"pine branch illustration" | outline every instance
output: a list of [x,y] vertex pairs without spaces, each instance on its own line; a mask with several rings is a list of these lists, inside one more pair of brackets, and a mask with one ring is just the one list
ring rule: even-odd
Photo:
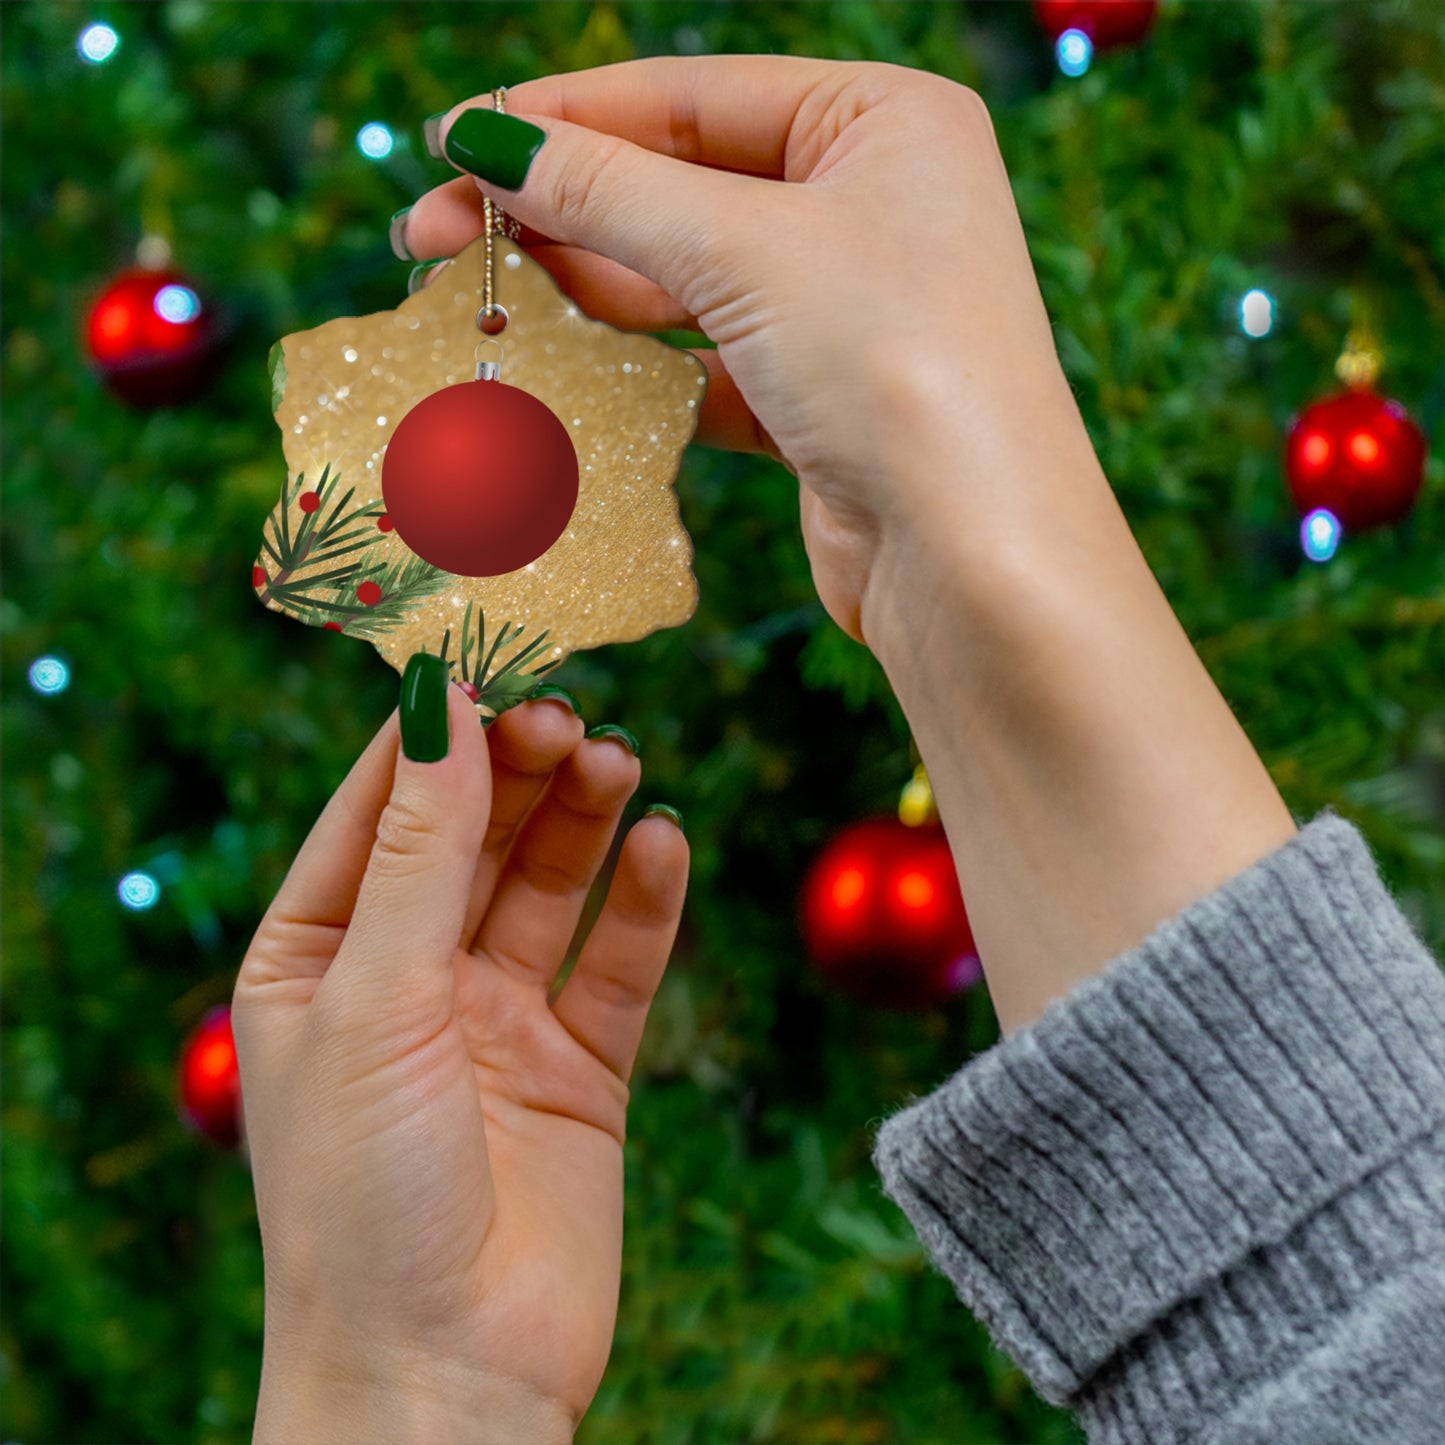
[[[458,663],[462,681],[469,683],[476,694],[475,701],[496,715],[531,696],[543,675],[560,664],[560,659],[545,663],[529,673],[523,670],[524,664],[537,655],[544,645],[549,632],[545,630],[494,671],[489,671],[500,650],[518,640],[526,628],[520,623],[513,629],[510,621],[501,625],[485,653],[485,619],[481,608],[471,599],[464,614]],[[446,662],[452,633],[449,627],[444,634],[438,655]],[[477,624],[476,636],[471,635],[472,617],[475,609]],[[474,649],[478,660],[469,670],[468,660]]]
[[[275,566],[274,572],[257,560],[264,579],[257,589],[262,602],[273,600],[293,611],[306,600],[302,594],[319,583],[349,576],[347,569],[295,578],[293,574],[305,566],[310,568],[368,547],[375,538],[375,519],[382,515],[385,507],[378,502],[343,517],[345,507],[355,493],[354,486],[338,498],[339,478],[326,464],[316,488],[318,505],[304,516],[292,538],[290,512],[307,490],[304,472],[285,484],[281,501],[268,517],[271,534],[268,538],[263,527],[263,551]],[[328,515],[324,515],[328,503],[334,502]]]
[[356,567],[345,573],[344,580],[333,584],[330,596],[301,599],[317,609],[311,616],[301,619],[314,625],[329,619],[339,621],[347,634],[373,640],[394,629],[416,605],[451,584],[453,576],[409,552],[387,565],[376,564],[368,568]]

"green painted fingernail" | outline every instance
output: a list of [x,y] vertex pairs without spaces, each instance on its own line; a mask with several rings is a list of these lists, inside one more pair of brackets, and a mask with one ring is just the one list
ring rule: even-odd
[[656,815],[664,816],[676,825],[679,830],[685,834],[683,817],[679,810],[669,805],[656,803],[647,807],[644,813],[644,818]]
[[444,159],[440,136],[440,124],[446,114],[446,110],[427,117],[423,123],[423,135],[426,151],[435,159]]
[[579,701],[567,690],[556,684],[541,684],[530,694],[530,699],[556,699],[564,702],[578,716],[582,715]]
[[394,213],[389,222],[389,241],[394,254],[400,260],[411,261],[416,259],[407,248],[405,240],[406,219],[411,207],[407,206]]
[[600,724],[587,731],[585,735],[585,739],[615,739],[623,743],[635,756],[639,756],[639,744],[637,739],[627,728],[614,724]]
[[400,688],[400,721],[403,750],[407,759],[429,763],[444,758],[449,751],[449,734],[447,701],[449,666],[441,657],[424,652],[412,654],[407,664]]
[[407,287],[408,295],[414,294],[418,290],[422,288],[424,275],[429,269],[450,261],[450,257],[428,259],[421,262],[413,268],[409,274]]
[[503,114],[488,108],[474,107],[463,112],[448,131],[445,143],[445,157],[459,167],[505,189],[516,190],[522,185],[534,158],[546,138],[546,132],[539,127],[514,116]]

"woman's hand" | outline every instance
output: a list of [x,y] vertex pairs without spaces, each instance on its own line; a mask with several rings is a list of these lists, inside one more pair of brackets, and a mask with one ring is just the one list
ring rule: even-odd
[[265,1259],[266,1344],[256,1440],[568,1440],[601,1381],[614,1333],[620,1277],[627,1081],[679,921],[689,859],[681,830],[663,818],[646,818],[628,833],[604,907],[555,1003],[548,999],[640,768],[628,746],[614,739],[583,740],[583,724],[562,701],[533,701],[506,712],[485,733],[463,692],[447,687],[450,751],[441,761],[420,764],[400,753],[394,712],[322,813],[261,924],[239,972],[232,1014]]
[[[833,618],[858,640],[869,627],[867,592],[885,550],[907,555],[966,521],[987,532],[994,552],[1009,535],[998,515],[1032,487],[1035,475],[1077,464],[1102,480],[1058,358],[989,116],[977,94],[940,76],[887,64],[748,55],[646,59],[533,80],[509,88],[505,109],[548,133],[516,192],[465,175],[422,196],[405,217],[405,245],[415,257],[451,256],[483,232],[483,192],[523,225],[522,243],[588,315],[626,330],[700,329],[718,348],[696,352],[711,374],[696,436],[703,443],[764,452],[785,463],[800,481],[803,533],[820,597]],[[940,464],[900,469],[901,455],[942,437]],[[492,106],[488,93],[460,103],[439,122],[443,145],[465,109]]]

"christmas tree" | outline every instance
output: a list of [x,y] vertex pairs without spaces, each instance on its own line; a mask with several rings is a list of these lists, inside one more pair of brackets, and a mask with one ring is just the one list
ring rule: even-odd
[[[1298,0],[1163,4],[1146,39],[1111,49],[1048,36],[1027,4],[309,4],[35,0],[0,9],[4,92],[3,963],[3,1414],[7,1439],[31,1441],[248,1441],[261,1361],[262,1261],[245,1161],[184,1127],[175,1100],[180,1043],[230,991],[249,938],[324,803],[397,701],[397,679],[353,622],[434,583],[423,568],[306,594],[328,626],[304,627],[258,602],[313,545],[341,554],[377,523],[333,477],[315,477],[308,536],[271,537],[277,565],[259,584],[250,570],[282,477],[266,358],[278,335],[397,305],[409,272],[387,247],[387,217],[452,174],[423,148],[421,119],[496,85],[653,54],[776,52],[921,67],[977,89],[989,104],[1067,372],[1107,473],[1153,571],[1298,819],[1331,805],[1364,831],[1400,904],[1430,946],[1445,952],[1445,708],[1441,702],[1442,282],[1442,22],[1431,1],[1323,6]],[[702,594],[695,619],[637,644],[574,655],[550,678],[579,695],[588,722],[620,721],[640,737],[645,780],[629,818],[660,798],[686,814],[695,864],[683,932],[633,1076],[623,1288],[613,1360],[579,1441],[1043,1444],[1081,1439],[1072,1418],[1043,1404],[958,1301],[878,1184],[867,1153],[879,1117],[936,1085],[999,1035],[981,987],[920,1015],[877,1011],[835,994],[808,964],[794,918],[807,865],[847,822],[891,809],[914,764],[906,725],[873,658],[829,623],[811,588],[791,476],[765,459],[692,448],[677,483]],[[1347,335],[1367,330],[1384,363],[1377,385],[1423,428],[1431,452],[1414,510],[1392,525],[1304,541],[1281,465],[1290,418],[1329,391]],[[138,251],[176,269],[171,320],[215,365],[200,394],[163,405],[129,403],[95,366],[85,318]],[[454,643],[481,656],[503,618]]]

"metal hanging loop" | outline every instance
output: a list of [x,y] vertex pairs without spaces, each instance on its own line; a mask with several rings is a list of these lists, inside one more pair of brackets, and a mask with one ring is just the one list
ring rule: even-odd
[[[501,355],[503,350],[501,343],[490,337],[485,337],[475,346],[474,355],[476,374],[475,380],[499,381],[500,377]],[[498,360],[482,360],[481,355],[482,348],[488,345],[496,346],[498,351]]]

